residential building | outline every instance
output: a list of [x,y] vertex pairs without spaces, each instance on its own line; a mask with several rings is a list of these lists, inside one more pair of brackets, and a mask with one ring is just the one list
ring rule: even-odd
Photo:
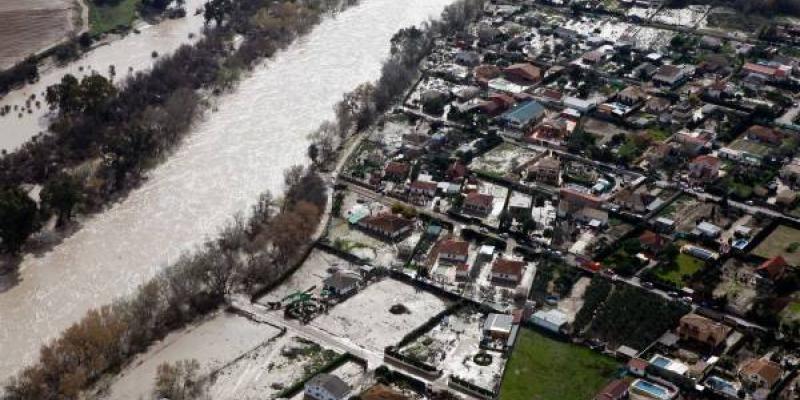
[[318,374],[305,383],[304,398],[311,400],[344,400],[349,397],[351,390],[348,384],[338,377],[330,374]]
[[357,271],[343,270],[339,270],[332,274],[323,281],[323,288],[331,294],[339,296],[344,296],[349,294],[357,289],[362,280],[361,276]]
[[451,264],[461,264],[466,263],[469,255],[469,244],[465,241],[451,239],[447,239],[440,242],[438,256],[439,262],[443,262]]
[[660,84],[672,87],[677,85],[687,79],[687,74],[683,67],[671,65],[663,65],[658,69],[653,77],[653,81]]
[[499,121],[509,127],[521,130],[525,130],[529,127],[534,125],[544,118],[545,114],[545,110],[543,106],[534,100],[532,100],[527,102],[519,104],[504,114],[499,117]]
[[761,125],[753,125],[746,130],[745,134],[748,139],[772,146],[776,146],[781,144],[784,136],[777,130]]
[[410,167],[409,164],[401,162],[396,162],[392,161],[387,164],[384,169],[384,179],[396,182],[402,182],[407,178],[410,171]]
[[767,279],[772,282],[775,282],[785,277],[789,266],[785,259],[781,256],[776,256],[761,263],[754,271],[759,276],[764,279]]
[[568,318],[562,311],[555,309],[543,310],[538,311],[532,315],[530,321],[535,325],[555,333],[560,333],[562,328],[568,323]]
[[594,398],[596,400],[620,400],[628,398],[628,392],[629,382],[621,379],[616,379],[604,387]]
[[682,340],[690,340],[708,345],[714,349],[724,342],[733,329],[728,326],[697,314],[691,313],[681,317],[677,332]]
[[598,221],[601,225],[606,225],[608,218],[607,212],[601,209],[604,201],[599,197],[570,188],[560,188],[559,193],[560,200],[558,207],[558,215],[562,217],[570,217],[579,221],[588,222],[594,220]]
[[647,368],[649,364],[647,361],[640,358],[633,358],[628,361],[627,366],[628,371],[634,375],[640,377],[646,376],[647,372]]
[[638,86],[628,86],[617,94],[618,101],[626,105],[630,106],[634,106],[639,104],[647,99],[647,94]]
[[491,313],[493,314],[488,314],[483,324],[483,333],[484,337],[495,339],[506,339],[510,336],[513,329],[513,317],[507,314],[503,314]]
[[693,180],[707,182],[715,180],[718,176],[721,163],[718,158],[710,155],[701,155],[694,158],[689,165],[689,177],[693,179]]
[[780,365],[766,358],[753,359],[746,360],[738,366],[738,375],[741,380],[751,388],[760,388],[771,389],[780,379],[783,373],[782,369]]
[[438,186],[436,182],[420,181],[413,181],[409,186],[409,193],[412,195],[431,197],[434,197],[436,194]]
[[542,78],[542,72],[540,68],[530,63],[518,63],[503,69],[503,73],[506,79],[514,83],[522,85],[531,85],[539,82]]
[[561,174],[561,164],[557,157],[549,155],[538,159],[528,170],[528,178],[545,184],[557,187],[560,186]]
[[568,125],[566,120],[562,118],[557,118],[553,119],[546,119],[533,130],[532,134],[527,139],[532,142],[546,142],[558,145],[562,144],[567,138],[569,134]]
[[518,284],[521,281],[525,264],[523,261],[511,260],[502,258],[498,258],[492,265],[491,274],[491,280],[504,283]]
[[516,219],[523,219],[530,216],[533,200],[531,196],[527,194],[515,191],[513,191],[509,199],[508,206],[508,211],[510,216]]
[[647,230],[639,236],[639,241],[644,249],[651,253],[656,254],[660,253],[669,243],[667,239],[662,235],[649,230]]
[[356,224],[361,228],[384,239],[394,241],[411,232],[414,222],[388,212],[384,212],[377,215],[363,218]]
[[469,213],[483,216],[487,216],[492,211],[494,199],[491,195],[474,192],[467,194],[467,195],[463,202],[462,208]]

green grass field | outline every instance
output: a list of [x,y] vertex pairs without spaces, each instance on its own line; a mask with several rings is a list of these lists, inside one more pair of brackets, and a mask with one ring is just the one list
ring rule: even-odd
[[530,329],[521,329],[519,338],[509,362],[500,391],[500,400],[589,400],[613,378],[619,366],[615,360],[594,352],[587,348],[554,340]]
[[[675,263],[669,266],[658,266],[653,272],[659,277],[675,284],[679,287],[683,286],[686,282],[684,280],[684,275],[692,275],[703,268],[705,264],[702,260],[696,258],[690,255],[681,253],[676,258]],[[673,267],[677,265],[677,269]]]
[[108,32],[119,26],[125,26],[129,27],[137,17],[137,12],[136,8],[141,0],[121,0],[115,6],[97,6],[92,1],[88,1],[89,7],[89,18],[90,30],[92,34],[98,34]]
[[[768,259],[778,256],[783,256],[786,261],[790,264],[796,266],[800,265],[800,249],[796,249],[800,244],[800,230],[783,225],[780,225],[752,251],[753,254]],[[798,243],[798,245],[792,246],[793,243]]]

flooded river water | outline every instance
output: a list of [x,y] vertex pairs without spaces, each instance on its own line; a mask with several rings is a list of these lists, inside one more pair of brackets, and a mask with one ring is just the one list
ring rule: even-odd
[[0,295],[0,380],[36,358],[40,345],[80,318],[89,308],[109,303],[115,297],[127,294],[161,268],[213,235],[237,212],[246,211],[263,190],[282,191],[283,169],[305,160],[307,134],[325,120],[333,117],[332,106],[342,95],[362,82],[379,77],[381,62],[388,54],[389,40],[398,29],[437,16],[450,0],[362,0],[361,4],[324,21],[309,34],[259,67],[232,93],[219,97],[216,111],[208,113],[176,153],[151,173],[147,182],[109,210],[90,219],[78,232],[44,255],[27,257],[22,264],[21,282]]

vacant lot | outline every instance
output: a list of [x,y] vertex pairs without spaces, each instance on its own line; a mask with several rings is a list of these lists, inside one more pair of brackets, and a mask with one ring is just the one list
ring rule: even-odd
[[781,256],[790,264],[796,266],[800,265],[800,230],[783,225],[780,225],[752,251],[752,254],[769,259],[777,256]]
[[594,352],[587,348],[557,341],[531,330],[522,329],[516,346],[508,364],[506,373],[501,386],[500,400],[584,400],[592,398],[613,376],[618,366],[615,360]]
[[[375,351],[382,351],[386,346],[395,344],[405,335],[447,307],[447,303],[439,297],[406,284],[392,279],[385,279],[367,287],[359,293],[333,308],[328,313],[317,318],[311,323],[314,327],[347,340],[359,346]],[[401,303],[409,310],[406,314],[393,314],[389,312],[390,306]]]
[[480,157],[474,160],[470,166],[472,170],[481,172],[493,176],[500,177],[504,177],[515,180],[519,169],[533,160],[539,155],[537,152],[530,150],[508,143],[503,143]]
[[80,8],[74,0],[1,0],[0,5],[0,44],[0,69],[8,68],[28,56],[38,52],[58,42],[66,37],[68,33],[79,28]]

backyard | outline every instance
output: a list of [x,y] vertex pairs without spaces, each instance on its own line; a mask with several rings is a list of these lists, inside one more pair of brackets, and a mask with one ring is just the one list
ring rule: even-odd
[[784,225],[780,225],[752,251],[754,255],[768,259],[778,256],[782,256],[788,263],[795,266],[800,265],[800,230]]
[[662,280],[672,283],[677,287],[682,287],[688,282],[689,278],[702,269],[705,265],[703,261],[688,254],[680,253],[672,261],[660,265],[653,270],[653,274]]
[[607,382],[613,378],[618,367],[615,360],[594,352],[587,348],[554,340],[532,330],[522,329],[513,353],[508,364],[506,373],[500,389],[500,400],[583,400],[592,398]]

